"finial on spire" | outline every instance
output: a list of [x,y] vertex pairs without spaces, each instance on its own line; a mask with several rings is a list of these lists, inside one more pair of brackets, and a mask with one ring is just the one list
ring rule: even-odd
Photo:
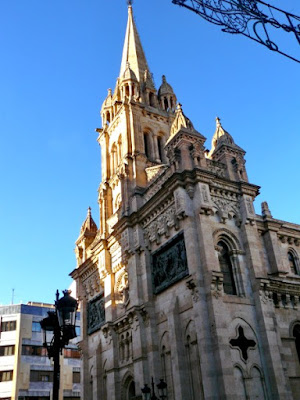
[[133,0],[127,0],[127,3],[130,8],[132,6]]
[[217,127],[220,126],[221,126],[221,122],[219,121],[221,121],[219,117],[216,117],[216,123]]
[[182,104],[181,103],[177,103],[176,109],[179,113],[180,110],[182,113]]

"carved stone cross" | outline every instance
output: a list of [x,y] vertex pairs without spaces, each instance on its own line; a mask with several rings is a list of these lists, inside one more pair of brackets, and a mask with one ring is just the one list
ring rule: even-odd
[[240,349],[242,356],[242,357],[246,362],[248,358],[248,354],[247,352],[249,348],[254,348],[256,344],[256,342],[255,341],[250,339],[250,340],[245,337],[244,332],[242,327],[239,327],[238,330],[238,337],[235,339],[231,339],[230,342],[229,342],[232,347],[237,347]]

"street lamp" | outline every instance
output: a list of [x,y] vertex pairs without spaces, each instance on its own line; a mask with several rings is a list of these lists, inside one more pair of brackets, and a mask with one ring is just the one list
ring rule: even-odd
[[152,376],[151,387],[152,385],[152,392],[148,384],[145,384],[143,388],[141,388],[142,393],[144,398],[144,400],[160,400],[167,399],[167,383],[162,379],[160,379],[160,383],[159,383],[156,385],[158,389],[159,394],[159,398],[155,395],[154,381]]
[[[63,290],[63,297],[59,299],[58,289],[56,293],[55,311],[49,311],[48,316],[39,322],[44,332],[44,341],[43,346],[47,348],[48,355],[49,359],[53,358],[54,366],[53,389],[53,400],[59,400],[59,395],[60,370],[59,357],[63,348],[67,345],[70,340],[76,337],[75,325],[76,317],[76,313],[78,306],[77,300],[71,297],[69,290]],[[53,336],[51,342],[47,342],[47,332],[52,332]]]
[[157,385],[158,390],[160,399],[167,399],[167,383],[162,379],[160,379],[160,381]]

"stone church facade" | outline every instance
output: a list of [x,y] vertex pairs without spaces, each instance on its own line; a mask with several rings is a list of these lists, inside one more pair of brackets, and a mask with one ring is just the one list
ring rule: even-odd
[[98,192],[100,223],[98,228],[89,211],[76,244],[77,267],[70,275],[76,280],[82,315],[83,400],[122,400],[142,398],[141,388],[153,378],[156,384],[162,378],[168,383],[168,400],[236,399],[300,399],[300,262],[300,226],[273,218],[266,202],[262,204],[262,215],[255,214],[253,202],[259,192],[259,187],[248,182],[243,149],[239,147],[217,118],[210,152],[204,146],[206,138],[199,133],[184,113],[171,86],[163,75],[161,87],[156,90],[132,15],[132,6],[128,7],[128,20],[120,72],[114,92],[110,89],[101,109],[102,128],[98,130],[98,141],[101,147],[102,179]]

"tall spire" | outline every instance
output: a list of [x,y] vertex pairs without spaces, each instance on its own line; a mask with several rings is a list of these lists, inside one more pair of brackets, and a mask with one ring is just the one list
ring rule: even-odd
[[120,71],[121,80],[126,70],[128,63],[130,66],[130,68],[134,73],[138,81],[142,83],[145,71],[146,70],[150,71],[147,62],[143,49],[136,26],[133,17],[131,2],[129,2],[128,11],[128,19],[123,50],[121,66]]

